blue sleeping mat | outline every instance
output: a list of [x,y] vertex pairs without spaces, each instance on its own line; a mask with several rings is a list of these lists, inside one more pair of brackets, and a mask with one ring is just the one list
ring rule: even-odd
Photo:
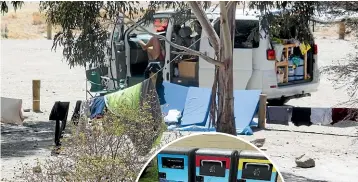
[[207,88],[189,87],[189,88],[185,102],[184,110],[182,115],[181,122],[181,126],[195,125],[200,126],[205,126],[208,117],[209,109],[210,105],[211,89]]
[[261,92],[260,90],[235,90],[234,93],[234,110],[235,122],[236,128],[238,132],[239,133],[247,128],[253,120],[254,116],[258,109],[259,100]]
[[162,112],[162,113],[166,114],[170,110],[175,109],[181,111],[183,111],[185,104],[185,102],[187,95],[189,87],[187,87],[167,82],[164,81],[162,85],[164,86],[158,90],[158,94],[161,106]]

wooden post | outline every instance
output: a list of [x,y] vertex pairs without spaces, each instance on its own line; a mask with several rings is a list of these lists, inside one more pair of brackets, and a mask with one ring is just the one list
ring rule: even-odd
[[261,129],[265,129],[266,125],[266,117],[267,95],[263,94],[261,94],[260,97],[259,104],[259,108],[258,123],[258,127]]
[[343,21],[339,23],[339,33],[338,31],[339,35],[339,39],[344,40],[345,39],[345,35],[346,29],[344,21]]
[[47,39],[50,40],[52,39],[52,26],[50,22],[47,22]]
[[39,80],[33,80],[32,83],[33,99],[33,111],[36,112],[40,112],[40,86],[41,81]]

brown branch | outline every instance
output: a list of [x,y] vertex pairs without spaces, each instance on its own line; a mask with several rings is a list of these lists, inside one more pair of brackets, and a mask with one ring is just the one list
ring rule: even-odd
[[[212,64],[213,64],[217,66],[223,66],[223,63],[220,62],[207,56],[206,55],[206,59],[205,60]],[[181,52],[173,51],[170,53],[181,55],[187,55],[198,56],[200,55],[186,52]],[[217,65],[217,63],[220,63],[220,65]]]
[[[234,3],[234,1],[230,1],[226,4],[226,8],[229,9],[230,9],[230,8]],[[236,4],[236,3],[235,2],[235,4]]]
[[191,7],[192,11],[203,28],[203,32],[204,30],[208,36],[208,38],[213,47],[215,51],[215,55],[219,55],[218,54],[220,50],[220,41],[219,37],[215,31],[208,18],[205,11],[202,8],[197,1],[190,1],[188,2]]
[[223,37],[224,49],[224,55],[225,59],[232,56],[232,50],[230,45],[232,45],[231,36],[231,32],[229,26],[227,10],[228,10],[225,5],[225,2],[221,1],[220,0],[220,4],[221,24],[221,28],[223,33]]
[[140,28],[144,31],[153,36],[157,38],[163,39],[164,41],[168,43],[173,47],[180,50],[184,51],[188,53],[188,55],[194,55],[198,56],[202,58],[208,62],[217,66],[224,66],[224,64],[223,63],[213,59],[198,51],[193,50],[183,46],[178,45],[170,41],[165,37],[164,36],[155,34],[147,30],[140,25],[136,22],[135,22],[131,19],[127,17],[127,16],[123,14],[124,17],[126,18],[136,26]]

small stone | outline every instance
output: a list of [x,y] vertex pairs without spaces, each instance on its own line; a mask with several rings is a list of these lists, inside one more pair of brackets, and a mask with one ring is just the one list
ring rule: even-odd
[[313,159],[308,156],[304,154],[302,155],[301,156],[296,158],[295,162],[296,162],[297,167],[304,168],[310,168],[315,167],[315,163],[314,159]]
[[32,110],[30,109],[24,109],[24,112],[30,112]]
[[286,142],[286,144],[289,144],[289,142]]
[[267,148],[264,147],[259,149],[263,150],[261,151],[267,151]]
[[256,139],[252,141],[249,142],[255,145],[255,146],[259,148],[262,147],[263,147],[263,146],[265,142],[265,138],[260,138],[262,139]]

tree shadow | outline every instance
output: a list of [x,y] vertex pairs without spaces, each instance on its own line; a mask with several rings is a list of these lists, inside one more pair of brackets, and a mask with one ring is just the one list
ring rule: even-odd
[[301,176],[295,175],[290,173],[286,173],[282,172],[281,174],[282,174],[284,181],[297,182],[329,182],[324,180],[319,180],[311,179]]
[[44,121],[33,123],[30,121],[23,124],[23,126],[17,126],[5,124],[1,126],[1,158],[5,159],[13,157],[24,157],[30,155],[34,155],[41,150],[46,149],[50,150],[54,145],[54,137],[55,121]]

